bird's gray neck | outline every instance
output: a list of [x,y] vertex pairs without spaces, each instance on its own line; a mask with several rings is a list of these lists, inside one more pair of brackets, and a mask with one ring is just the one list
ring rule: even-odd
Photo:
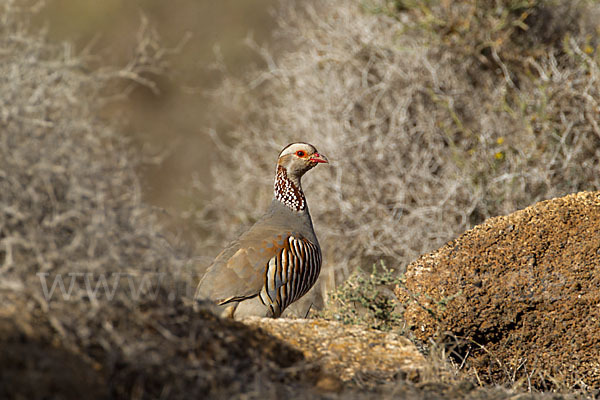
[[306,200],[300,184],[300,178],[295,176],[288,176],[286,169],[282,166],[278,164],[274,186],[274,198],[289,208],[294,211],[303,211],[306,207]]

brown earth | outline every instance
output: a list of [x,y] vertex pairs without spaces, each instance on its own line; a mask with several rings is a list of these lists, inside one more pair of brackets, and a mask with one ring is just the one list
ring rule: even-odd
[[405,317],[414,334],[423,341],[436,335],[441,341],[452,337],[459,340],[458,353],[482,380],[497,383],[516,382],[542,388],[600,387],[600,192],[583,192],[541,202],[507,216],[492,218],[445,245],[439,250],[421,257],[407,267],[405,285],[395,289],[399,298],[407,303]]
[[[155,301],[142,300],[134,310],[121,303],[102,308],[86,326],[66,327],[60,324],[62,310],[42,310],[20,293],[11,293],[4,291],[0,315],[0,399],[153,399],[158,398],[181,399],[197,398],[216,399],[370,399],[374,398],[449,399],[518,399],[518,392],[498,387],[478,387],[470,382],[458,379],[445,382],[438,379],[422,379],[419,372],[424,368],[431,368],[408,340],[399,336],[329,321],[315,320],[280,320],[258,319],[245,324],[218,318],[206,309],[196,313],[190,306],[175,300],[169,304],[163,296]],[[532,399],[560,399],[573,397],[537,394],[526,397]],[[68,339],[74,335],[70,328],[76,328],[81,336],[76,343]],[[77,315],[81,310],[74,306]]]
[[[392,354],[394,342],[377,344],[390,350],[386,356],[381,351],[369,353],[366,348],[373,345],[373,338],[386,338],[385,334],[323,321],[265,320],[251,323],[259,328],[219,318],[207,311],[195,312],[190,307],[174,301],[171,311],[151,302],[141,302],[138,311],[119,307],[104,310],[96,323],[113,326],[110,337],[92,325],[77,327],[82,330],[89,330],[89,342],[72,343],[58,327],[60,315],[47,314],[19,296],[4,293],[0,319],[0,399],[153,399],[158,398],[181,399],[197,398],[216,399],[269,399],[274,398],[317,399],[364,399],[396,396],[418,399],[461,399],[467,396],[478,399],[510,398],[515,393],[497,388],[478,388],[471,384],[416,383],[407,379],[402,373],[411,357],[416,357],[415,365],[424,360],[403,338],[401,354]],[[302,352],[277,338],[291,339],[303,349],[302,343],[315,343],[333,331],[338,331],[337,336],[329,338],[331,344],[339,339],[349,348],[359,349],[365,353],[357,357],[368,361],[363,367],[352,363],[352,381],[345,380],[343,365],[332,360],[348,361],[354,357],[342,355],[344,350],[335,346],[328,352],[316,349],[306,361]],[[387,366],[382,371],[370,370],[377,363]],[[395,376],[385,374],[397,368]],[[359,384],[369,382],[368,388]]]
[[[196,311],[179,301],[168,302],[162,295],[157,301],[143,300],[134,309],[124,304],[102,304],[102,311],[84,324],[72,327],[62,326],[64,308],[43,310],[20,294],[3,292],[0,310],[0,399],[101,399],[134,398],[143,399],[234,398],[244,393],[254,393],[257,398],[289,397],[312,398],[320,393],[314,387],[319,370],[317,366],[306,363],[301,352],[259,330],[233,321],[220,319],[208,310]],[[74,305],[73,318],[80,319],[81,310]],[[79,337],[73,342],[75,328]]]

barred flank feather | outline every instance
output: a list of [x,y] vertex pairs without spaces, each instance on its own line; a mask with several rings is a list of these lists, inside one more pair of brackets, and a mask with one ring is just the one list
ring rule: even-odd
[[306,294],[315,283],[320,272],[321,264],[321,253],[319,247],[304,238],[297,238],[289,235],[284,246],[275,256],[270,259],[265,267],[264,284],[259,296],[263,304],[270,309],[274,317],[278,317],[288,306]]

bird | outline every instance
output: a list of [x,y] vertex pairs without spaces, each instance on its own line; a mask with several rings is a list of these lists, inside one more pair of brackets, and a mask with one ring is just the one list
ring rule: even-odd
[[329,162],[326,156],[318,152],[314,145],[302,142],[295,142],[284,147],[279,154],[276,166],[272,200],[266,212],[244,233],[225,248],[215,259],[199,282],[194,298],[197,304],[208,301],[216,305],[219,313],[222,317],[240,320],[250,316],[278,318],[287,307],[307,293],[315,283],[321,270],[322,256],[321,249],[314,230],[306,199],[301,184],[301,179],[304,174],[319,164]]

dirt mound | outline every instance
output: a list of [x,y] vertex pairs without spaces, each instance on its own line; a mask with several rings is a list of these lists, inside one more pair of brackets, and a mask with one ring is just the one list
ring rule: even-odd
[[556,387],[561,385],[598,387],[600,383],[600,192],[583,192],[545,201],[509,215],[490,219],[434,252],[423,256],[407,267],[405,287],[397,287],[397,296],[410,303],[406,308],[405,316],[415,335],[421,339],[450,332],[462,340],[460,348],[468,363],[483,378],[491,382],[524,381],[540,388]]
[[227,398],[244,393],[251,393],[267,398],[277,395],[314,396],[313,384],[319,369],[304,363],[302,353],[259,330],[233,321],[219,319],[209,311],[196,312],[180,301],[170,301],[162,295],[155,300],[142,300],[134,310],[123,304],[101,305],[102,311],[84,325],[76,328],[90,332],[89,336],[74,343],[70,340],[71,332],[58,332],[53,324],[63,316],[29,307],[21,296],[12,296],[11,304],[4,303],[0,311],[0,344],[3,349],[0,359],[0,398],[63,398],[67,399],[144,398]]

